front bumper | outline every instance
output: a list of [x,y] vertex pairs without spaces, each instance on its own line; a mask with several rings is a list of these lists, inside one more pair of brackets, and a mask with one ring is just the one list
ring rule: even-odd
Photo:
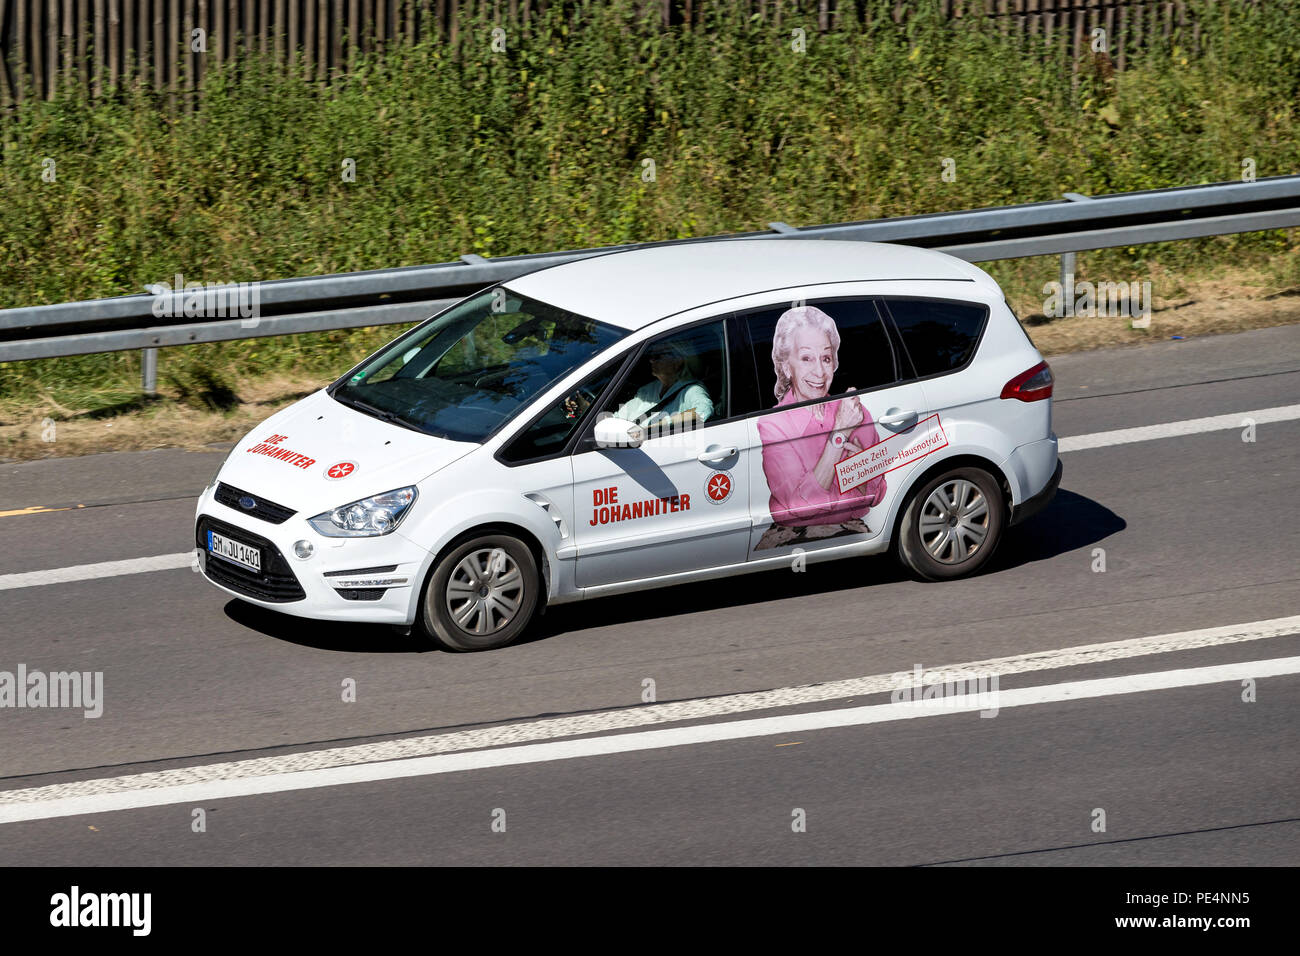
[[[194,542],[200,570],[211,585],[255,605],[309,619],[407,625],[414,621],[422,583],[433,556],[398,531],[374,538],[331,538],[318,534],[300,514],[276,525],[217,502],[209,489],[200,499],[196,513]],[[211,530],[259,548],[262,572],[257,574],[207,551],[207,532]],[[314,553],[306,560],[295,557],[293,543],[305,539],[313,543]]]

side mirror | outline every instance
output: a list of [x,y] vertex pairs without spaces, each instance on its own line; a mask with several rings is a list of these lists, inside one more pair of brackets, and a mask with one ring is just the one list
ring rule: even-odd
[[624,419],[609,416],[601,418],[595,423],[593,437],[596,446],[600,448],[623,447],[639,447],[645,439],[644,429],[635,423]]

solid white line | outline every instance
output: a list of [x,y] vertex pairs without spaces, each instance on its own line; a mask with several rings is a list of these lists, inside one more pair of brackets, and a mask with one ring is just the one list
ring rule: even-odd
[[[909,671],[695,700],[629,707],[611,711],[514,723],[492,727],[289,754],[50,785],[22,790],[0,791],[0,805],[19,801],[48,800],[321,769],[433,755],[723,716],[887,693],[915,685],[915,673]],[[1289,617],[1049,650],[938,667],[923,666],[930,672],[961,671],[1000,676],[1060,669],[1136,657],[1273,638],[1300,633],[1300,615]]]
[[[700,725],[365,764],[71,798],[0,805],[0,824],[283,792],[624,753],[783,734],[791,734],[990,709],[990,696],[978,694]],[[1296,674],[1300,674],[1300,657],[1284,658],[1072,682],[1002,691],[992,695],[998,709]]]
[[1289,405],[1223,415],[1058,438],[1058,452],[1061,453],[1224,430],[1243,429],[1251,422],[1257,425],[1300,419],[1300,405]]
[[195,551],[177,553],[44,570],[0,575],[0,590],[66,583],[131,574],[189,567],[193,565]]

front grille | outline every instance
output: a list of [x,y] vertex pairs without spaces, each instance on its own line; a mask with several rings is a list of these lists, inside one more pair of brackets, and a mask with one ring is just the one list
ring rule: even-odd
[[[294,514],[295,510],[279,504],[265,500],[261,497],[224,483],[219,483],[214,494],[215,500],[226,506],[274,524],[282,523]],[[253,499],[256,503],[252,509],[244,509],[238,502],[243,496]]]
[[205,560],[206,574],[211,580],[238,593],[267,602],[287,603],[305,599],[305,593],[280,551],[268,539],[202,514],[196,523],[196,545],[207,553],[207,534],[209,530],[256,547],[260,550],[262,571],[258,573],[209,553]]

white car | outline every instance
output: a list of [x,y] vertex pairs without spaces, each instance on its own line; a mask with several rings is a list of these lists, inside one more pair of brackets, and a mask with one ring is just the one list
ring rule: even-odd
[[893,550],[917,576],[932,580],[968,575],[989,560],[1005,528],[1046,505],[1061,474],[1051,414],[1052,375],[987,273],[961,260],[928,250],[863,242],[755,239],[667,245],[596,256],[538,271],[471,296],[397,338],[327,388],[275,414],[238,443],[197,503],[196,544],[203,574],[217,587],[254,604],[309,618],[416,626],[450,649],[480,650],[512,643],[546,605],[693,581]]

